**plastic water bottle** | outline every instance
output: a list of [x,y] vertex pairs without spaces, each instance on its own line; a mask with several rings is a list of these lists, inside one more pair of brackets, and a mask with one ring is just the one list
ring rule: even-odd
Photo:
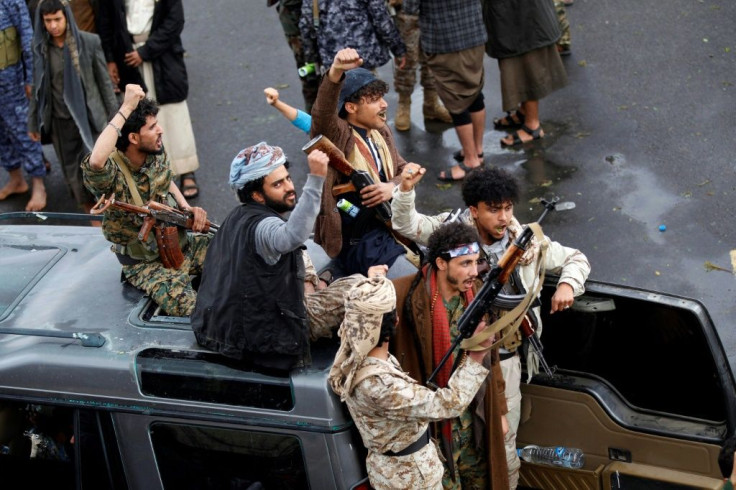
[[569,448],[561,446],[554,447],[542,447],[534,445],[530,445],[517,450],[519,457],[525,461],[530,462],[560,466],[577,469],[584,467],[584,453],[579,448]]
[[359,214],[360,209],[349,201],[343,199],[339,199],[336,204],[337,208],[341,210],[351,217],[355,218]]

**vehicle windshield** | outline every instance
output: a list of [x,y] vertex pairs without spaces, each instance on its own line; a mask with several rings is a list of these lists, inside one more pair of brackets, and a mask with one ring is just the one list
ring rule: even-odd
[[50,247],[24,246],[0,243],[0,292],[0,320],[2,320],[41,276],[44,271],[51,267],[62,254],[60,248]]

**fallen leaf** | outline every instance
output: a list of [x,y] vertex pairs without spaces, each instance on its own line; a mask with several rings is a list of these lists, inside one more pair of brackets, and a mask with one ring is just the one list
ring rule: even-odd
[[706,261],[704,265],[706,270],[707,271],[711,271],[718,270],[727,272],[731,272],[729,270],[714,264],[710,261]]
[[542,187],[548,187],[552,185],[552,180],[545,180],[539,185]]
[[654,272],[656,276],[660,276],[661,274],[660,272],[655,270]]
[[578,64],[580,67],[584,67],[587,66],[587,62],[584,60],[582,60],[578,62]]
[[733,272],[735,275],[736,273],[736,250],[731,250],[730,253],[731,261]]
[[279,84],[274,87],[277,89],[285,89],[289,87],[290,85],[285,83],[283,84]]
[[700,187],[707,185],[711,182],[710,179],[706,179],[706,180],[699,184],[696,185]]
[[451,188],[452,188],[452,183],[437,183],[439,184],[435,184],[438,189],[443,190],[447,190]]

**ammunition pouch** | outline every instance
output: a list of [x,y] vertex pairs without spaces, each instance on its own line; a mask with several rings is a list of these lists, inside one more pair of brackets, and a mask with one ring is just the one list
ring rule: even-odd
[[21,60],[21,48],[17,30],[15,26],[10,26],[1,31],[0,32],[0,70],[7,68],[16,64]]
[[154,227],[155,236],[161,261],[165,268],[174,269],[178,269],[184,261],[184,257],[179,242],[178,228],[175,226],[166,226],[161,224]]

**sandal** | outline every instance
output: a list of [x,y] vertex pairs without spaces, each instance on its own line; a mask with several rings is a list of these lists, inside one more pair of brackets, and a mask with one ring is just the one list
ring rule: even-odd
[[[512,144],[506,143],[503,139],[500,141],[501,147],[509,147],[531,142],[532,141],[544,138],[544,135],[542,131],[541,124],[537,129],[533,130],[529,128],[524,124],[521,128],[512,134],[513,138]],[[531,140],[523,141],[519,136],[519,131],[523,131],[532,137]]]
[[[464,156],[462,152],[462,150],[458,150],[452,154],[454,160],[461,163],[464,162]],[[481,153],[477,155],[479,159],[483,160],[485,154]]]
[[506,116],[493,120],[494,129],[501,130],[510,129],[514,129],[520,127],[524,124],[525,120],[525,115],[521,112],[517,110],[513,111],[507,111]]
[[482,164],[477,167],[471,167],[473,168],[468,167],[461,163],[462,164],[457,165],[465,172],[464,177],[454,178],[452,176],[451,170],[444,170],[437,176],[438,180],[445,182],[458,182],[463,181],[466,176],[473,170],[482,166]]
[[[198,197],[199,193],[199,187],[198,187],[194,172],[189,172],[180,175],[180,189],[183,196],[187,199],[192,199]],[[183,185],[186,180],[193,182],[192,184]],[[187,191],[195,191],[188,194],[187,195]]]

